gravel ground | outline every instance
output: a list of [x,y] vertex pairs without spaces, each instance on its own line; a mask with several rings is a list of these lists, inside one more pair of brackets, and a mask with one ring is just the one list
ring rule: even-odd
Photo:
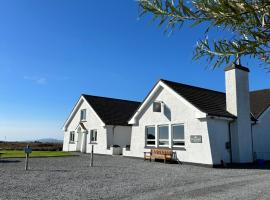
[[7,159],[0,161],[0,200],[23,199],[91,199],[178,199],[269,199],[270,195],[270,171],[266,169],[216,169],[186,165],[170,164],[165,164],[157,162],[149,162],[138,159],[125,158],[116,156],[95,156],[95,167],[89,168],[89,155],[81,154],[79,156],[71,157],[47,158],[32,158],[30,161],[30,171],[24,171],[24,159]]

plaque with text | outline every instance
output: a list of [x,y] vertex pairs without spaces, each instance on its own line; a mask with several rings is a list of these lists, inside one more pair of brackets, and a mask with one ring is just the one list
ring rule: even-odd
[[191,135],[190,138],[190,142],[193,143],[202,143],[202,136],[200,135]]

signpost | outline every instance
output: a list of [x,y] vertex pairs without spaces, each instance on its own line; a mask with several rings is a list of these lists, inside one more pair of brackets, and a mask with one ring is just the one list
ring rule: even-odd
[[33,153],[32,152],[32,148],[31,147],[30,148],[28,144],[27,147],[24,148],[24,151],[26,155],[25,166],[25,170],[27,171],[28,170],[28,166],[29,154]]
[[93,167],[93,157],[94,149],[94,145],[91,145],[91,154],[90,163],[90,167]]

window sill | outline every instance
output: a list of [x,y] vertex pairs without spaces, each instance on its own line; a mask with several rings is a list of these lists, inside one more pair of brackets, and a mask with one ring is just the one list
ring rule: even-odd
[[80,120],[80,122],[87,122],[87,120]]
[[97,142],[91,142],[88,144],[97,144]]
[[69,144],[75,144],[75,142],[69,142]]
[[173,148],[166,146],[168,147],[164,146],[158,146],[160,147],[151,146],[146,146],[143,148],[148,149],[168,149],[175,150],[186,151],[186,148],[184,147],[171,147]]
[[174,150],[186,151],[186,148],[184,147],[179,147],[181,146],[177,147],[172,147],[173,151]]

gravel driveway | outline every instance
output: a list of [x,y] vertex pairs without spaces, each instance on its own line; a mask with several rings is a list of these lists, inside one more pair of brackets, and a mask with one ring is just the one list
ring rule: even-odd
[[30,161],[30,171],[24,172],[24,159],[8,159],[0,161],[0,200],[23,199],[98,199],[185,199],[270,199],[270,171],[258,169],[216,169],[192,166],[188,165],[166,164],[155,162],[144,162],[144,160],[119,157],[103,156],[95,155],[95,166],[92,168],[88,167],[90,155],[81,154],[74,157],[44,158],[32,158]]

